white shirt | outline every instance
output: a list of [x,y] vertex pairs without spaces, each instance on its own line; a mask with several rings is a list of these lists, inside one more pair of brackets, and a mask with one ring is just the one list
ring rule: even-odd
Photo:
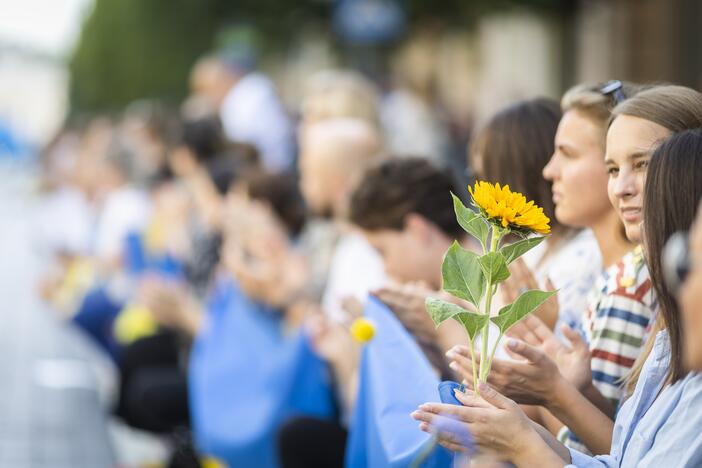
[[36,232],[40,243],[50,254],[61,253],[67,253],[77,255],[87,255],[90,250],[90,245],[93,226],[93,212],[87,199],[81,192],[73,188],[65,187],[48,194],[42,202],[38,221],[39,226]]
[[588,306],[588,295],[603,270],[600,250],[595,237],[590,229],[584,229],[574,237],[561,246],[542,262],[540,261],[546,250],[549,240],[542,243],[523,257],[527,265],[534,270],[537,281],[541,287],[545,288],[546,279],[550,279],[554,287],[558,289],[559,315],[554,331],[559,337],[563,338],[560,328],[561,324],[565,324],[576,330],[581,329],[581,323]]
[[230,140],[250,144],[258,150],[261,162],[268,169],[275,171],[280,171],[288,169],[292,166],[294,154],[293,141],[293,127],[276,93],[272,82],[266,77],[259,73],[249,73],[240,79],[230,90],[224,99],[220,111],[220,116],[225,134]]
[[146,194],[140,190],[127,186],[125,186],[108,194],[100,210],[97,222],[94,247],[96,256],[101,259],[108,260],[121,255],[127,235],[133,232],[140,232],[144,230],[148,222],[150,213],[150,201]]
[[342,321],[346,315],[342,306],[344,299],[351,297],[358,299],[361,303],[365,303],[369,292],[384,285],[386,281],[386,277],[382,258],[360,233],[353,232],[342,235],[338,243],[332,258],[327,285],[322,300],[322,307],[326,314],[333,320]]

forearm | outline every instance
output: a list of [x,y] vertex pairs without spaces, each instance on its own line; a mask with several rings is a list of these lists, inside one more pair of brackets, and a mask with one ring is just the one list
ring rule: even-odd
[[561,444],[546,430],[537,424],[532,424],[533,429],[530,441],[517,451],[511,460],[517,467],[524,468],[532,468],[536,467],[543,468],[561,468],[565,465],[571,463],[570,453],[566,447]]
[[606,454],[610,451],[614,423],[611,419],[581,393],[572,385],[564,381],[560,381],[554,399],[547,404],[547,409],[562,422],[595,454]]
[[608,399],[602,395],[598,389],[591,383],[587,387],[581,390],[581,392],[590,402],[611,419],[613,419],[616,413],[616,409]]
[[355,398],[357,393],[358,379],[357,368],[343,364],[337,364],[331,363],[333,373],[340,402],[348,414],[352,413],[355,403]]

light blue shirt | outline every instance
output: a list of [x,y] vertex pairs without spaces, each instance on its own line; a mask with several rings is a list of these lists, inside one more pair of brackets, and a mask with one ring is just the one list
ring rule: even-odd
[[670,343],[666,331],[660,331],[656,337],[653,350],[644,365],[634,393],[622,406],[615,421],[611,454],[591,457],[569,448],[573,463],[567,466],[581,468],[624,467],[689,468],[702,466],[702,375],[691,373],[673,385],[660,390],[664,383],[670,360]]

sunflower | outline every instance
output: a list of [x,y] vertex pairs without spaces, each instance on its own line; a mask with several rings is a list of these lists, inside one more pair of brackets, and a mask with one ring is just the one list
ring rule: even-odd
[[484,181],[477,181],[473,188],[468,187],[474,203],[488,219],[496,221],[503,228],[510,227],[517,230],[527,230],[546,235],[550,232],[549,219],[543,212],[543,208],[539,207],[532,201],[527,202],[526,197],[520,193],[511,191],[508,184],[501,188],[499,183],[494,185]]

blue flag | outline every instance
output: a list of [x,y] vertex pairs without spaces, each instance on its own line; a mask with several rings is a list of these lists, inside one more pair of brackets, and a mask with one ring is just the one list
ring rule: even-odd
[[336,409],[326,366],[312,351],[304,334],[300,331],[291,336],[284,336],[282,328],[282,317],[278,311],[249,299],[230,281],[218,283],[209,305],[206,327],[196,339],[192,350],[189,373],[191,412],[196,447],[204,454],[217,457],[233,468],[241,467],[264,468],[278,466],[276,439],[278,427],[293,416],[332,417]]
[[[415,341],[389,309],[376,298],[370,297],[365,310],[365,316],[375,324],[375,337],[363,347],[359,372],[359,388],[347,444],[345,466],[351,468],[408,467],[417,459],[425,454],[431,441],[430,435],[419,430],[418,423],[409,416],[422,403],[440,401],[438,389],[439,379],[425,356]],[[425,467],[451,467],[453,458],[449,451],[437,446],[420,466]]]

